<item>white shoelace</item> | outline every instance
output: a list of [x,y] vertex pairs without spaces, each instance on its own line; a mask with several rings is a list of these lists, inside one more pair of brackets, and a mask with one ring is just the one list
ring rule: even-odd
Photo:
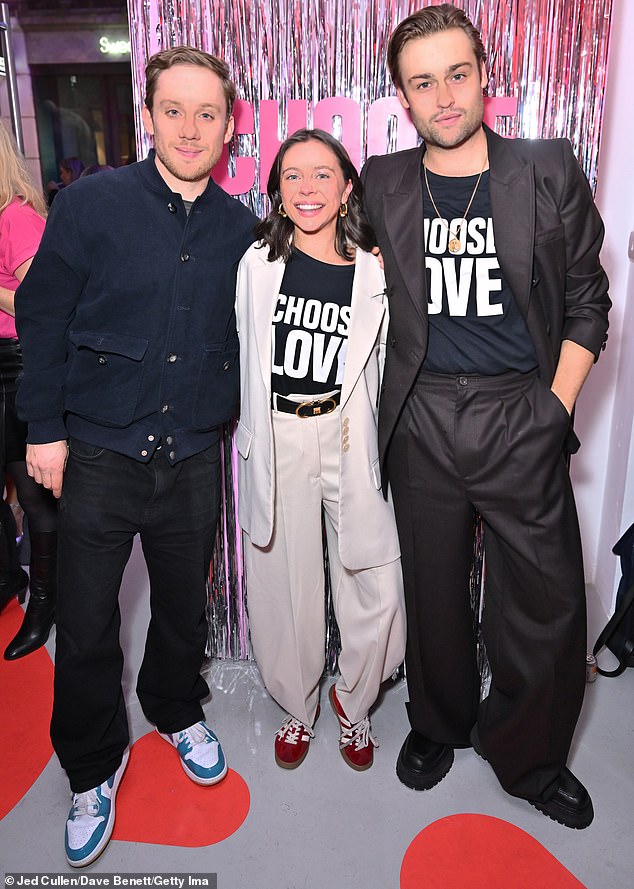
[[277,738],[286,741],[288,744],[295,745],[301,740],[306,740],[314,738],[314,732],[300,721],[290,715],[284,722],[276,734]]
[[366,748],[370,742],[375,747],[379,747],[378,743],[371,734],[369,717],[366,715],[363,719],[351,725],[347,720],[340,720],[341,725],[340,746],[345,747],[350,744],[354,744],[356,751]]
[[181,741],[186,739],[192,748],[201,743],[205,743],[208,737],[206,730],[200,722],[190,727],[177,733],[177,742],[180,743]]
[[72,817],[84,815],[94,815],[98,810],[98,803],[96,787],[87,791],[73,794],[72,801]]

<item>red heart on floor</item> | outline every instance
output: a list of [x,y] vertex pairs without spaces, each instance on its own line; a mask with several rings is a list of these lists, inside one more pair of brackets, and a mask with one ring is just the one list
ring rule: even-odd
[[230,769],[227,775],[219,784],[206,787],[193,783],[182,769],[177,752],[154,731],[138,739],[131,749],[129,762],[117,796],[117,816],[112,839],[118,840],[188,847],[207,846],[224,840],[239,828],[247,816],[250,805],[250,795],[246,783],[238,773]]
[[586,889],[583,885],[534,838],[516,826],[497,818],[478,814],[459,814],[435,821],[418,834],[407,849],[401,868],[400,889],[510,889],[535,889],[538,885],[550,889]]
[[2,703],[3,718],[0,722],[0,750],[2,754],[2,781],[0,785],[0,820],[4,817],[19,801],[35,782],[52,756],[53,751],[49,736],[53,691],[53,664],[47,651],[43,647],[25,657],[12,661],[6,661],[1,655],[20,627],[25,614],[14,598],[6,607],[0,617],[0,699]]

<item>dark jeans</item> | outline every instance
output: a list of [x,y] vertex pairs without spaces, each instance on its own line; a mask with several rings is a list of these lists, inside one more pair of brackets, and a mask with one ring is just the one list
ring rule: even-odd
[[134,535],[139,532],[149,575],[151,616],[143,661],[138,677],[137,693],[146,717],[163,732],[176,732],[203,718],[200,701],[209,691],[200,673],[206,641],[206,582],[218,517],[220,474],[218,445],[172,466],[161,448],[148,464],[72,439],[60,506],[59,535],[59,591],[56,618],[55,694],[51,730],[52,743],[76,793],[103,783],[117,768],[130,738],[121,683],[123,656],[119,643],[120,615],[118,599],[122,575],[131,551]]

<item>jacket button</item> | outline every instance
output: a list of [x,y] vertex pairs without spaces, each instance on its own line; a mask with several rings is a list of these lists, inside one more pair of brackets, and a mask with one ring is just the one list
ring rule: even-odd
[[148,451],[144,449],[145,450],[141,450],[141,456],[145,457],[148,456]]
[[166,438],[166,442],[169,446],[170,445],[173,443],[173,437],[171,436],[167,436]]
[[175,453],[173,450],[169,452],[169,457],[172,462],[175,458]]
[[190,257],[191,256],[187,253],[185,252],[181,254],[180,258],[182,262],[186,262],[189,261]]
[[173,363],[177,361],[177,355],[174,353],[170,353],[170,354],[167,359],[168,363]]
[[226,361],[223,365],[223,369],[224,371],[228,371],[231,367],[232,366],[230,361]]
[[389,341],[389,345],[392,347],[395,347],[396,345],[396,339],[393,337],[391,337]]
[[155,436],[151,434],[147,436],[148,441],[152,442],[155,440]]
[[161,411],[162,413],[166,413],[169,409],[169,405],[167,404],[163,404],[161,407]]
[[177,208],[174,203],[170,202],[171,203],[168,203],[167,207],[170,213],[174,214],[177,212]]
[[100,354],[97,359],[98,363],[101,365],[105,365],[109,362],[106,356],[102,354]]

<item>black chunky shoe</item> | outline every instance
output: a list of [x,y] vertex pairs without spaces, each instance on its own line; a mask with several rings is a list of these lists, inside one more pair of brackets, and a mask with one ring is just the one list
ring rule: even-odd
[[451,746],[431,741],[412,729],[403,743],[397,762],[396,772],[400,781],[411,789],[418,790],[430,789],[440,782],[450,770],[454,760],[454,752]]
[[568,768],[564,768],[561,773],[558,788],[550,799],[545,802],[538,800],[527,800],[538,810],[559,823],[574,829],[583,829],[589,826],[593,820],[594,814],[592,802],[587,790]]

